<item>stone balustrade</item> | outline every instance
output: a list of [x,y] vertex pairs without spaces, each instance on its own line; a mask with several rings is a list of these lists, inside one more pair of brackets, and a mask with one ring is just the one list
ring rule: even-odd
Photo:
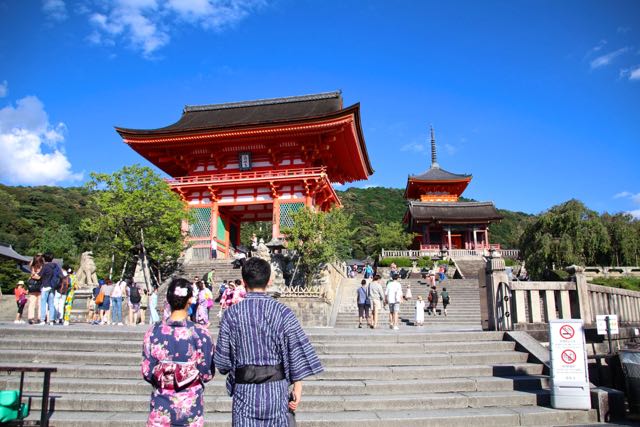
[[[442,256],[443,255],[447,257],[462,257],[471,256],[475,257],[482,256],[488,256],[490,253],[490,249],[481,249],[477,250],[471,249],[458,249],[444,250],[429,248],[424,248],[419,250],[388,250],[382,249],[381,254],[381,259],[392,257],[417,258]],[[514,259],[518,259],[520,254],[518,249],[499,249],[500,252],[504,258]]]
[[[593,277],[593,272],[587,274],[584,268],[576,267],[572,279],[568,281],[510,281],[505,272],[504,260],[500,258],[488,258],[486,275],[481,278],[481,291],[483,311],[483,324],[486,329],[501,329],[524,328],[528,324],[540,324],[556,319],[581,318],[587,326],[595,326],[597,315],[617,314],[619,323],[626,326],[640,325],[640,292],[592,284],[588,282]],[[638,267],[626,267],[604,268],[600,267],[603,272],[613,269],[631,273]]]

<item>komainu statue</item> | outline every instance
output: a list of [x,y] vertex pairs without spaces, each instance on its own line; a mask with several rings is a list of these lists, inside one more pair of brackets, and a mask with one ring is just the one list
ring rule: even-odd
[[80,261],[80,266],[78,269],[76,276],[76,285],[77,289],[92,288],[98,284],[98,280],[96,274],[96,268],[95,263],[93,258],[93,254],[90,250],[82,253]]

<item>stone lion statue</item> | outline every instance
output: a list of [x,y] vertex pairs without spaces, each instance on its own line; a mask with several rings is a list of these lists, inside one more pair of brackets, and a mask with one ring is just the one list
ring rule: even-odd
[[77,289],[91,288],[97,285],[98,281],[96,273],[96,268],[94,260],[92,251],[88,251],[82,253],[80,261],[80,266],[76,274],[76,285]]

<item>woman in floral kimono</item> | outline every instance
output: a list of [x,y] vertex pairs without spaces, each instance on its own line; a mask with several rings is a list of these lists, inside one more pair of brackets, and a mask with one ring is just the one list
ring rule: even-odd
[[152,326],[145,335],[141,368],[144,379],[154,387],[151,397],[150,412],[146,427],[159,427],[182,426],[197,427],[204,426],[204,410],[203,406],[204,384],[213,378],[214,368],[212,359],[214,348],[209,332],[206,328],[188,320],[187,311],[193,296],[190,282],[183,279],[174,279],[169,285],[167,293],[167,301],[172,310],[170,317],[166,320]]
[[205,327],[209,325],[208,304],[204,283],[202,280],[197,283],[198,288],[197,301],[197,305],[195,319],[198,324],[205,326]]

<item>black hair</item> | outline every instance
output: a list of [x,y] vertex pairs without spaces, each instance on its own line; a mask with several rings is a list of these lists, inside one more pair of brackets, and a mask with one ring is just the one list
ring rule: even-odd
[[247,288],[265,288],[270,280],[271,274],[271,268],[269,263],[265,260],[256,257],[252,257],[247,260],[242,268],[241,274]]
[[[168,287],[166,298],[172,310],[180,310],[184,309],[187,305],[193,294],[191,283],[187,280],[182,278],[174,278],[170,283]],[[182,289],[186,289],[186,295],[182,296],[176,295],[175,292],[178,288]]]
[[240,279],[236,279],[234,282],[235,287],[236,286],[240,286],[242,285],[242,281]]
[[442,290],[445,291],[446,291],[446,287],[443,287]]
[[377,274],[375,276],[374,274],[373,280],[376,281],[381,279],[381,276]]
[[361,285],[366,285],[367,282],[364,278],[361,282]]
[[44,257],[45,262],[52,262],[53,260],[53,255],[50,253],[46,253],[45,252]]

